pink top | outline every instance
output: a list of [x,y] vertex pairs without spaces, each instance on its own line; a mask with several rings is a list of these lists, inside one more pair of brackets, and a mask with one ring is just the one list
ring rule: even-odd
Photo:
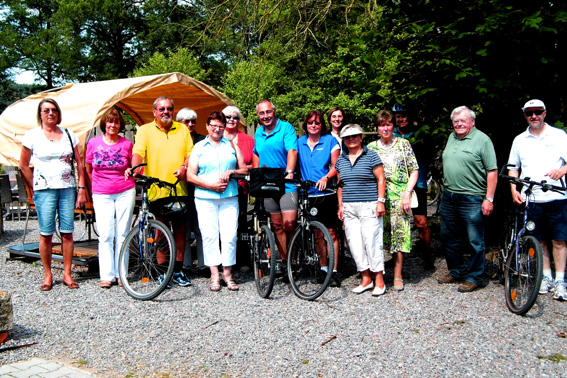
[[131,166],[133,145],[131,141],[120,136],[117,143],[113,145],[109,145],[104,142],[102,136],[89,140],[87,145],[86,162],[92,165],[93,169],[92,176],[92,188],[93,194],[115,194],[120,193],[135,187],[135,183],[133,177],[125,181],[124,174],[125,170]]

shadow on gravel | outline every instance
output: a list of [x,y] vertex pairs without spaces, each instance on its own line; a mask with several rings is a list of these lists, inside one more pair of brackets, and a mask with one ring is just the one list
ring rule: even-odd
[[545,302],[544,300],[545,296],[539,295],[538,296],[532,308],[528,313],[524,315],[524,317],[532,319],[539,318],[544,315],[545,307]]

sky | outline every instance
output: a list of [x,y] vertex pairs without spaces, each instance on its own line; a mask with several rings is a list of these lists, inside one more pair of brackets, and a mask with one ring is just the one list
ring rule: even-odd
[[14,79],[16,83],[21,84],[34,84],[35,77],[32,71],[22,71],[21,73],[17,74],[14,75]]

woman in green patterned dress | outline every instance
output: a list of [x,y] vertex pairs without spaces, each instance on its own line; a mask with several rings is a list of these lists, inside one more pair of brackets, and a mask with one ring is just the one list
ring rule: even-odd
[[389,249],[393,255],[394,263],[394,289],[400,291],[404,289],[402,274],[404,253],[409,253],[411,249],[411,229],[410,225],[411,209],[411,193],[418,179],[418,164],[410,144],[407,140],[393,136],[393,114],[386,110],[380,110],[375,119],[375,125],[380,136],[380,139],[369,144],[368,147],[377,151],[383,163],[386,181],[386,214],[384,218],[384,249]]

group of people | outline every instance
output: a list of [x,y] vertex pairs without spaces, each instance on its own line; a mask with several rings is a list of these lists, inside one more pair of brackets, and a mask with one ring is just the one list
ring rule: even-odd
[[[246,267],[250,261],[250,249],[238,241],[237,232],[246,230],[247,184],[231,179],[232,174],[245,174],[250,168],[267,167],[284,169],[286,178],[300,177],[317,183],[309,192],[310,201],[320,209],[317,218],[328,228],[337,251],[342,230],[362,280],[352,291],[357,294],[372,290],[372,295],[379,296],[385,292],[384,271],[384,248],[392,252],[394,265],[393,290],[404,291],[403,270],[404,255],[412,250],[411,215],[418,230],[426,267],[432,266],[426,199],[428,159],[427,143],[416,137],[416,124],[410,124],[405,110],[397,103],[392,110],[379,110],[374,123],[380,139],[363,145],[363,129],[357,124],[345,124],[346,113],[339,107],[331,109],[326,116],[319,111],[309,111],[303,123],[304,135],[298,139],[293,125],[277,118],[275,106],[268,100],[259,101],[256,110],[260,124],[253,138],[237,129],[242,114],[234,105],[211,113],[206,122],[207,136],[195,131],[197,113],[189,108],[181,109],[174,121],[174,100],[160,96],[153,104],[154,120],[138,129],[134,143],[118,135],[124,128],[124,120],[118,110],[111,108],[104,114],[99,125],[103,135],[87,142],[85,176],[77,147],[78,141],[71,131],[60,128],[61,110],[53,98],[40,101],[37,114],[39,126],[24,135],[20,164],[24,179],[33,187],[40,228],[40,252],[45,271],[41,290],[51,290],[53,283],[51,268],[51,239],[55,229],[55,212],[59,213],[64,262],[64,283],[70,288],[79,288],[71,275],[73,210],[86,202],[86,189],[91,190],[99,234],[100,288],[120,285],[117,266],[118,254],[130,226],[135,200],[134,166],[145,161],[144,174],[177,184],[177,195],[188,197],[188,222],[171,222],[176,245],[176,260],[172,282],[182,286],[192,285],[185,272],[192,262],[189,234],[196,237],[199,271],[209,270],[211,291],[221,291],[221,277],[228,290],[240,289],[232,274],[232,266]],[[438,277],[439,283],[461,282],[457,291],[470,293],[483,285],[485,255],[483,218],[492,213],[497,179],[496,155],[490,138],[475,127],[475,113],[464,105],[453,110],[451,117],[454,130],[449,137],[443,152],[444,190],[441,203],[441,238],[449,273]],[[530,100],[522,109],[530,127],[514,141],[508,162],[515,165],[510,174],[557,181],[567,173],[567,155],[562,148],[567,134],[545,123],[546,107],[540,100]],[[544,253],[544,280],[540,292],[554,291],[556,299],[567,299],[565,281],[567,202],[565,194],[536,192],[532,215],[537,218],[535,235],[541,242]],[[269,214],[280,258],[286,260],[288,243],[296,223],[298,199],[297,188],[286,183],[285,193],[278,197],[263,200]],[[337,252],[335,262],[321,256],[321,269],[333,271],[334,284],[340,285]],[[546,240],[552,240],[555,271],[554,280]],[[513,201],[518,205],[524,201],[522,195],[512,186]],[[336,192],[327,189],[330,182],[344,183]],[[167,194],[157,191],[149,194],[151,202]],[[463,254],[470,254],[468,265]],[[30,160],[34,163],[33,173],[29,166]]]

